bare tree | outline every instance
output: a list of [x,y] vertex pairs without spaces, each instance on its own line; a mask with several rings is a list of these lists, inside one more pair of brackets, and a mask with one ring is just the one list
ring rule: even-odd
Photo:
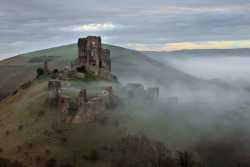
[[167,154],[168,156],[169,151],[163,143],[159,141],[151,141],[149,144],[149,157],[151,164],[155,167],[161,167],[162,161],[167,158]]
[[189,152],[185,151],[177,151],[176,156],[177,163],[182,167],[189,167],[191,165],[192,159],[191,154]]
[[122,143],[123,149],[127,157],[130,164],[128,165],[131,166],[137,167],[144,162],[145,154],[146,156],[147,147],[149,143],[149,140],[145,137],[132,136],[128,136],[124,138],[123,137]]

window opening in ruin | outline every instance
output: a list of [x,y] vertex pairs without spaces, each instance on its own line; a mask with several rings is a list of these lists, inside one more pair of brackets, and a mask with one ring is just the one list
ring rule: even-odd
[[95,56],[94,55],[95,47],[95,42],[92,42],[92,44],[91,57]]
[[91,64],[92,66],[96,66],[96,61],[94,59]]
[[99,61],[99,66],[101,69],[102,65],[102,61]]

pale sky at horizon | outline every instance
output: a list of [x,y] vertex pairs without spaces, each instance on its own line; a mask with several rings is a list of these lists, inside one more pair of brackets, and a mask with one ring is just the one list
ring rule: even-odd
[[168,51],[184,49],[245,48],[250,48],[250,1],[246,0],[178,0],[174,1],[166,0],[140,0],[136,1],[132,0],[121,1],[113,0],[95,0],[91,1],[77,0],[71,2],[64,0],[59,1],[53,0],[7,0],[0,0],[0,60],[9,57],[24,53],[68,44],[75,43],[79,37],[85,37],[89,35],[101,36],[103,43],[115,45],[131,49],[141,50]]

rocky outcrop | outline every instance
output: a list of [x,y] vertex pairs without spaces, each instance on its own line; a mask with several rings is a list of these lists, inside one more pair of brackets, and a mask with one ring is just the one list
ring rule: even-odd
[[49,95],[49,99],[58,99],[60,90],[61,88],[61,81],[59,80],[50,80],[48,81]]
[[117,81],[117,77],[114,76],[111,72],[111,67],[110,50],[106,49],[102,49],[101,44],[101,37],[91,36],[86,37],[88,38],[79,38],[78,41],[78,57],[74,62],[74,66],[84,66],[92,71],[96,75],[104,78],[111,81]]
[[112,107],[113,103],[113,94],[112,87],[110,86],[106,87],[104,87],[101,92],[97,94],[87,95],[86,89],[82,89],[79,94],[78,99],[78,111],[76,115],[72,121],[73,124],[77,124],[90,122],[94,120],[95,115],[103,111],[108,108]]
[[25,89],[29,88],[32,84],[32,81],[28,81],[26,82],[19,88],[24,89]]
[[58,103],[58,107],[60,111],[66,114],[70,113],[69,112],[70,103],[69,100],[70,102],[70,97],[63,95],[60,93],[59,94]]
[[139,98],[143,100],[146,100],[147,103],[156,103],[159,99],[159,89],[158,87],[150,88],[150,87],[146,90],[145,90],[143,85],[139,83],[129,83],[126,85],[126,89],[128,93],[129,97]]
[[84,73],[76,72],[75,71],[75,76],[79,78],[85,78],[86,75]]

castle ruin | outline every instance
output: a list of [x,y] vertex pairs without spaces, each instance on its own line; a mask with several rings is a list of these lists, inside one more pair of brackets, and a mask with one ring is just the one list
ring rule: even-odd
[[79,38],[78,41],[78,58],[75,59],[74,64],[75,67],[80,66],[84,66],[88,69],[92,71],[96,75],[106,79],[110,81],[117,81],[117,77],[112,74],[111,71],[111,67],[110,50],[101,48],[101,37],[93,36],[89,36],[86,38]]
[[61,87],[61,81],[57,80],[50,80],[48,81],[49,95],[49,99],[57,99],[59,96],[60,91]]
[[45,59],[43,68],[44,74],[44,75],[48,75],[52,73],[51,72],[49,68],[48,67],[48,61],[46,60]]
[[152,87],[154,88],[149,87],[148,89],[144,89],[144,86],[142,84],[138,83],[128,83],[125,88],[126,89],[129,96],[130,97],[139,98],[145,100],[146,100],[147,103],[150,104],[156,103],[159,99],[159,88],[157,87]]
[[[95,117],[95,115],[109,108],[116,106],[117,103],[118,105],[118,100],[117,96],[114,95],[112,90],[112,86],[105,86],[107,87],[103,87],[101,92],[94,94],[88,94],[87,96],[87,92],[86,89],[82,89],[79,94],[78,99],[78,107],[77,112],[73,119],[69,119],[71,120],[66,122],[70,123],[77,124],[83,123],[87,123],[93,121]],[[50,102],[54,100],[57,100],[58,105],[58,109],[65,114],[68,115],[70,110],[70,97],[66,96],[61,93],[61,81],[59,80],[50,80],[48,83],[49,91],[48,102]]]
[[102,111],[106,110],[107,108],[111,107],[113,99],[111,98],[113,97],[112,86],[106,86],[108,87],[104,87],[102,91],[100,93],[96,94],[91,94],[87,96],[87,92],[86,89],[82,89],[79,94],[78,99],[78,111],[76,115],[72,121],[73,124],[85,123],[90,122],[94,120],[94,116]]

